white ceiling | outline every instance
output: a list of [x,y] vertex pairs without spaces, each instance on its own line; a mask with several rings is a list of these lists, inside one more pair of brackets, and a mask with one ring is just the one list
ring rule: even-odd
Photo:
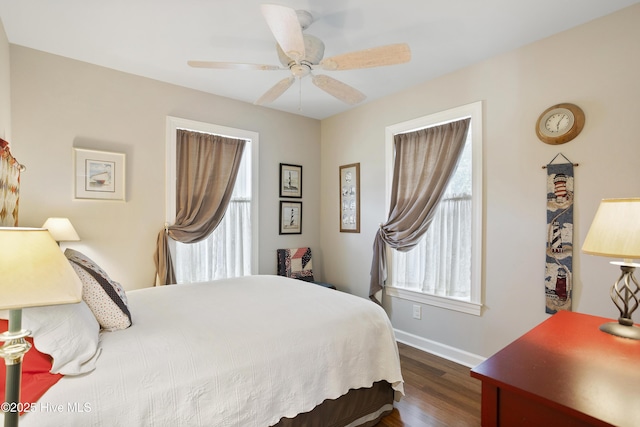
[[[187,60],[242,62],[279,65],[275,49],[275,41],[261,14],[259,0],[0,0],[0,14],[9,42],[71,58],[252,103],[274,84],[288,75],[288,71],[251,71],[198,69],[187,66]],[[365,102],[399,91],[471,64],[543,38],[639,2],[638,0],[298,0],[274,0],[273,3],[310,11],[315,22],[305,31],[325,41],[325,57],[392,43],[407,42],[412,50],[412,61],[407,64],[353,71],[324,72],[358,89],[367,95]],[[325,118],[351,108],[312,85],[308,77],[293,86],[269,107],[319,119]]]

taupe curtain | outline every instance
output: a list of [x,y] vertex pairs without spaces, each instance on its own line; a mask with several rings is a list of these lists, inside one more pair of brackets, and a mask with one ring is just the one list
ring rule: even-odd
[[168,237],[183,243],[194,243],[204,239],[217,227],[223,217],[232,194],[246,141],[214,135],[179,129],[177,133],[177,148],[176,217],[174,225],[170,225],[158,235],[155,262],[160,285],[175,283],[175,273],[168,245]]
[[376,234],[373,247],[373,255],[369,296],[374,302],[379,302],[375,296],[378,291],[382,290],[387,276],[386,244],[397,250],[406,252],[416,246],[428,228],[435,214],[435,208],[439,202],[450,178],[455,170],[461,152],[463,148],[471,119],[462,120],[394,136],[395,159],[388,221],[382,224]]

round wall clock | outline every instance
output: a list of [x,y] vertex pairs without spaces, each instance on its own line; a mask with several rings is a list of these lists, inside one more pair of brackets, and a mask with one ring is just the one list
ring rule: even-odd
[[568,142],[575,138],[583,129],[585,121],[585,115],[581,108],[576,105],[568,103],[562,103],[550,107],[543,112],[538,119],[536,125],[536,134],[541,141],[548,144],[556,145]]

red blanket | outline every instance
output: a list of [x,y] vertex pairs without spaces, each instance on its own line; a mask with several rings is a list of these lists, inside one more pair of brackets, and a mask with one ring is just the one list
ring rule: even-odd
[[[21,402],[20,409],[29,407],[29,405],[34,403],[52,386],[64,375],[58,374],[51,374],[52,359],[49,355],[39,352],[33,345],[33,341],[30,336],[25,339],[32,344],[32,348],[24,355],[22,366],[21,397]],[[0,368],[0,402],[5,402],[6,368]],[[0,318],[0,332],[8,331],[8,321]]]

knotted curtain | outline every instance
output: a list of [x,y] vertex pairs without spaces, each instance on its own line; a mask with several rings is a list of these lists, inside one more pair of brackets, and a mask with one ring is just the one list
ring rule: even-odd
[[374,240],[369,298],[379,303],[376,294],[383,289],[387,276],[386,244],[394,249],[405,252],[415,247],[427,230],[435,214],[435,210],[455,169],[465,142],[471,118],[401,134],[394,135],[395,157],[389,214],[386,222],[379,227]]
[[232,194],[246,141],[217,135],[177,129],[177,156],[176,209],[175,224],[169,225],[158,235],[155,259],[159,285],[176,283],[175,273],[169,249],[168,237],[183,243],[194,243],[205,239],[221,222],[230,200]]

